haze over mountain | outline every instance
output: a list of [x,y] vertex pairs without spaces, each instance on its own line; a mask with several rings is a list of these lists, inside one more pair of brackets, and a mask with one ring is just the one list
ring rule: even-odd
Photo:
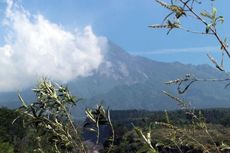
[[[80,78],[73,80],[67,84],[71,90],[72,94],[85,99],[80,105],[86,107],[91,107],[101,102],[112,109],[139,109],[156,110],[173,109],[178,108],[174,101],[163,94],[162,89],[176,94],[176,87],[165,85],[164,82],[182,77],[186,74],[193,74],[200,78],[224,78],[225,76],[215,69],[208,65],[200,65],[196,66],[192,65],[185,65],[178,62],[172,63],[165,63],[152,60],[138,56],[131,55],[118,46],[109,41],[109,46],[104,58],[105,58],[104,62],[89,76]],[[224,83],[217,83],[197,82],[189,88],[188,92],[183,95],[195,108],[203,107],[229,107],[230,105],[229,100],[230,96],[228,93],[229,89],[224,89]],[[0,94],[0,104],[11,107],[19,104],[16,93],[9,93],[5,92]],[[23,97],[28,101],[33,100],[33,92],[29,89],[22,92]]]

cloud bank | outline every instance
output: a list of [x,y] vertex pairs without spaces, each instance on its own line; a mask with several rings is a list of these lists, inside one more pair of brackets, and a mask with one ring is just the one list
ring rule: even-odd
[[83,30],[79,30],[73,33],[65,30],[62,26],[51,22],[40,14],[33,15],[18,4],[17,4],[12,0],[7,0],[7,6],[4,19],[2,20],[4,30],[7,30],[7,34],[5,37],[5,43],[0,46],[0,91],[15,91],[29,86],[40,78],[44,76],[56,81],[66,82],[81,76],[86,76],[91,74],[103,61],[103,56],[107,41],[105,37],[97,37],[93,32],[90,26],[86,26]]

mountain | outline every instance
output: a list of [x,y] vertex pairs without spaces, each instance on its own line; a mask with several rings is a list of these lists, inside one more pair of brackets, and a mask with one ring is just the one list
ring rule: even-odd
[[[180,62],[168,63],[154,61],[143,57],[131,55],[118,46],[109,41],[109,46],[105,56],[105,59],[98,69],[93,72],[90,76],[75,79],[68,83],[68,85],[71,90],[72,94],[85,99],[80,105],[79,108],[87,107],[91,107],[101,102],[112,109],[140,109],[155,110],[174,109],[178,108],[175,102],[171,99],[163,94],[162,89],[176,94],[176,86],[165,85],[164,82],[182,77],[186,74],[193,74],[200,78],[223,78],[226,76],[208,65],[187,65],[179,63]],[[230,94],[228,94],[229,89],[224,89],[225,83],[209,82],[195,82],[183,96],[186,99],[195,107],[199,108],[210,107],[229,107],[230,105],[229,98],[230,100]],[[16,93],[0,93],[0,103],[7,102],[5,105],[10,105],[14,106],[17,99]],[[21,94],[28,100],[32,99],[32,92],[28,89]]]
[[[223,78],[226,76],[208,65],[200,65],[196,66],[190,64],[186,65],[178,62],[172,63],[167,63],[155,61],[138,56],[130,55],[118,46],[110,42],[109,48],[105,58],[105,62],[101,64],[98,70],[94,72],[90,77],[80,78],[69,83],[70,88],[72,89],[73,93],[81,97],[85,97],[84,106],[91,107],[101,102],[112,109],[146,109],[151,110],[174,109],[178,108],[175,102],[163,94],[162,89],[176,94],[176,86],[169,86],[164,84],[164,82],[182,77],[188,74],[193,74],[200,78]],[[217,107],[230,107],[228,89],[224,89],[225,83],[215,82],[195,82],[184,95],[180,95],[180,97],[184,98],[196,108]]]

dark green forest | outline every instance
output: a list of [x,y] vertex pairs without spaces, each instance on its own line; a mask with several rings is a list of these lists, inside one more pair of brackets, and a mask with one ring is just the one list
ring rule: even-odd
[[[122,153],[133,152],[138,152],[143,143],[139,139],[135,131],[133,126],[138,127],[143,129],[147,129],[153,123],[158,122],[167,123],[166,111],[155,111],[133,110],[111,110],[111,118],[113,122],[115,134],[115,138],[114,145],[112,152]],[[16,111],[11,109],[5,108],[0,108],[0,147],[1,153],[14,153],[33,152],[33,148],[35,148],[36,143],[34,142],[33,133],[33,129],[25,128],[21,119],[14,121],[19,115]],[[204,116],[206,122],[215,140],[215,143],[219,145],[222,143],[230,144],[229,136],[230,136],[230,108],[218,108],[216,109],[208,109],[194,110],[195,113],[201,112]],[[152,132],[152,136],[151,138],[154,145],[158,144],[159,151],[164,152],[176,152],[175,146],[164,137],[170,134],[170,128],[163,128],[157,124],[153,124]],[[188,129],[192,129],[191,115],[186,115],[185,110],[178,110],[176,111],[171,111],[167,112],[170,122],[174,123],[174,125],[179,127]],[[196,129],[193,137],[203,143],[208,143],[212,148],[213,146],[206,134],[196,127]],[[202,149],[191,142],[189,146],[180,146],[185,150],[189,150],[195,152],[202,152]],[[83,129],[83,124],[81,126]],[[190,142],[186,142],[189,144]]]

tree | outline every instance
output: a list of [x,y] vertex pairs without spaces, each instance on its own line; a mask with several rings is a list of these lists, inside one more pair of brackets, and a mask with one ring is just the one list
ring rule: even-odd
[[[82,130],[74,121],[71,115],[70,108],[76,105],[81,99],[72,96],[70,92],[67,87],[61,86],[45,79],[38,83],[37,88],[33,89],[33,90],[36,95],[36,101],[31,103],[32,104],[27,104],[19,94],[19,98],[22,104],[22,106],[17,111],[22,115],[18,116],[24,119],[25,125],[28,129],[28,132],[33,133],[32,136],[35,140],[34,148],[34,152],[45,153],[45,152],[66,153],[78,153],[76,152],[84,153],[88,152],[87,145],[84,144],[84,140],[82,137]],[[97,145],[99,141],[100,131],[100,125],[108,124],[112,130],[113,134],[106,152],[110,152],[111,148],[113,144],[114,135],[113,128],[110,118],[109,111],[105,111],[103,107],[99,106],[96,110],[88,109],[86,110],[86,114],[89,119],[91,123],[95,124],[95,128],[88,129],[96,133],[98,140],[97,139]],[[89,123],[85,123],[85,127],[86,125]]]
[[13,125],[12,123],[17,116],[19,116],[19,113],[14,110],[11,110],[7,108],[0,108],[0,144],[0,151],[7,148],[13,149],[17,151],[20,147],[21,145],[20,141],[24,138],[26,134],[26,130],[27,129],[23,128],[23,124],[22,119],[18,119]]
[[[30,127],[30,130],[35,132],[37,148],[33,151],[40,152],[87,152],[87,148],[83,142],[81,137],[81,133],[74,123],[69,110],[73,106],[80,100],[71,95],[67,87],[60,86],[47,80],[43,80],[38,84],[37,88],[33,90],[37,97],[36,101],[28,105],[19,94],[22,105],[18,110],[25,121],[26,126]],[[214,6],[211,11],[196,11],[197,5],[202,5],[203,2],[196,0],[170,0],[170,2],[165,2],[160,0],[156,0],[157,3],[171,12],[163,18],[163,24],[153,24],[148,27],[156,29],[160,28],[164,28],[168,29],[167,35],[174,29],[180,29],[192,33],[205,35],[209,35],[215,37],[220,46],[222,58],[220,62],[215,59],[212,55],[208,54],[208,57],[218,70],[227,73],[224,67],[224,54],[230,59],[230,55],[228,48],[227,40],[220,37],[217,30],[217,25],[224,22],[224,17],[217,15],[217,10]],[[200,142],[192,136],[192,132],[174,125],[166,111],[165,114],[165,122],[155,122],[154,125],[163,127],[168,129],[170,135],[166,138],[174,151],[182,153],[184,148],[181,146],[191,145],[190,143],[196,144],[199,151],[201,150],[205,152],[221,152],[230,148],[225,144],[217,145],[209,131],[205,118],[201,111],[195,111],[184,101],[170,93],[163,91],[167,96],[175,100],[177,103],[191,119],[191,123],[194,128],[203,130],[210,140],[214,147],[210,147],[207,145]],[[99,142],[100,130],[100,124],[108,124],[113,129],[110,118],[109,111],[105,111],[103,107],[99,106],[94,110],[86,110],[86,114],[90,121],[96,125],[92,128],[85,125],[90,130],[96,133],[97,143]],[[153,143],[151,133],[153,129],[153,124],[150,124],[148,128],[144,131],[134,126],[134,129],[138,137],[142,140],[143,144],[139,149],[139,152],[159,152],[159,147],[165,147],[165,144]],[[184,94],[193,83],[200,81],[229,81],[230,78],[220,79],[198,78],[191,74],[186,74],[184,77],[166,82],[166,84],[177,86],[177,90],[179,94]],[[191,27],[187,28],[181,23],[181,19],[194,18],[205,26],[202,31],[193,31]],[[45,145],[49,144],[49,147],[44,147]],[[212,4],[214,0],[209,0]],[[230,85],[230,83],[225,85],[226,87]],[[113,144],[114,135],[111,142]],[[107,152],[111,151],[110,147]]]
[[[227,39],[222,39],[218,33],[217,26],[224,23],[224,16],[218,15],[217,8],[213,7],[211,11],[199,11],[198,7],[207,4],[207,1],[195,0],[171,0],[166,2],[159,0],[155,0],[160,6],[170,11],[170,13],[165,16],[162,24],[154,24],[149,26],[150,28],[157,29],[161,28],[168,29],[167,34],[169,34],[172,30],[177,29],[183,30],[190,33],[197,34],[212,36],[216,39],[220,46],[221,60],[217,61],[211,54],[207,54],[209,59],[219,71],[227,74],[227,77],[223,79],[218,78],[214,79],[204,78],[201,79],[192,74],[185,74],[184,78],[180,78],[173,80],[167,81],[166,84],[171,85],[176,85],[178,94],[184,94],[191,85],[196,82],[201,81],[229,81],[230,79],[228,73],[225,69],[224,64],[224,57],[226,54],[229,60],[230,58],[230,53],[228,49]],[[187,115],[191,116],[191,121],[192,125],[196,128],[202,129],[206,134],[212,143],[214,147],[212,149],[207,146],[207,144],[203,144],[196,139],[188,132],[184,129],[173,125],[173,124],[169,119],[167,112],[166,113],[166,122],[157,122],[154,124],[173,130],[168,138],[175,146],[178,152],[183,152],[181,145],[188,145],[186,140],[189,140],[201,147],[204,152],[219,152],[224,151],[229,149],[228,145],[224,144],[218,145],[215,141],[210,133],[204,116],[201,111],[195,111],[191,108],[187,102],[170,93],[163,91],[164,94],[171,98],[175,100],[178,105],[182,108]],[[136,128],[136,132],[146,145],[150,152],[157,152],[156,146],[152,146],[150,141],[151,133],[151,128],[145,135],[140,129]],[[191,19],[195,19],[197,23],[200,22],[203,26],[201,31],[195,31]],[[190,22],[189,27],[185,27],[181,20],[187,20]],[[211,5],[212,7],[215,0],[210,0]],[[227,83],[225,87],[229,87],[230,83]],[[155,147],[155,150],[151,149]]]

